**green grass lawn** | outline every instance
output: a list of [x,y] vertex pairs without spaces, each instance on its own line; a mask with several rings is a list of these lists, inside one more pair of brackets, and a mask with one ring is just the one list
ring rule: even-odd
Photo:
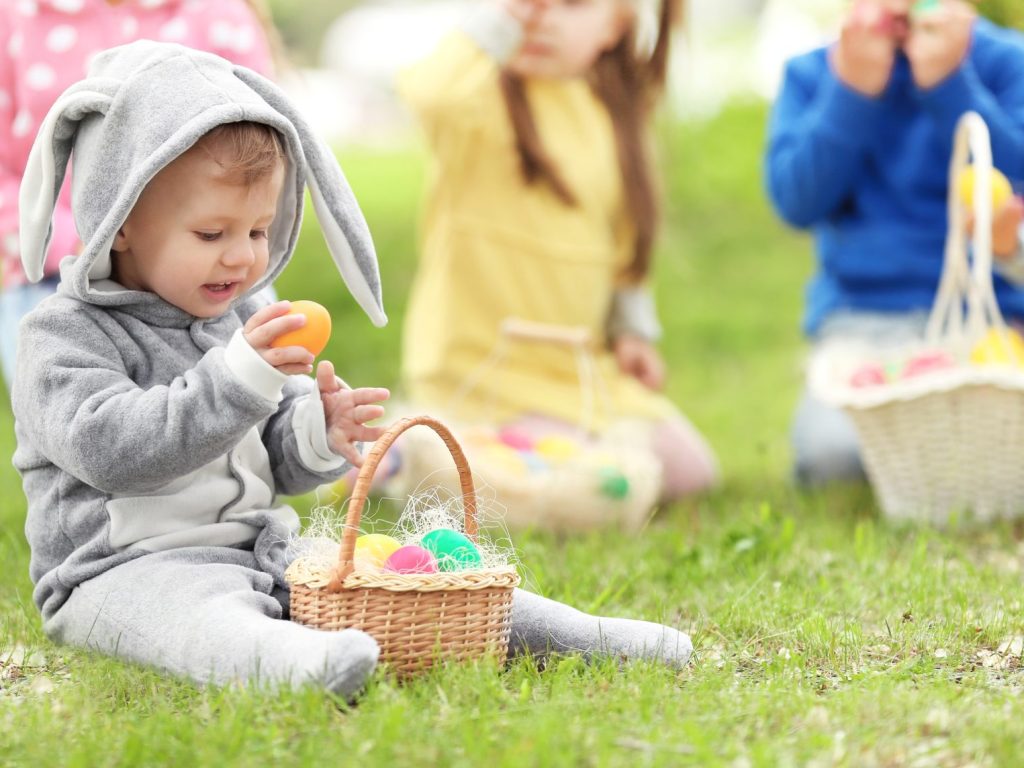
[[[0,764],[83,766],[159,765],[464,766],[471,768],[542,765],[1015,765],[1024,739],[1024,720],[1019,716],[1022,682],[1021,530],[1008,526],[945,532],[896,526],[881,520],[867,488],[841,488],[818,494],[797,493],[788,484],[787,425],[800,382],[799,317],[803,282],[810,269],[809,243],[777,224],[763,198],[760,170],[764,110],[739,106],[708,125],[664,128],[670,222],[657,269],[673,395],[719,451],[727,482],[708,499],[663,510],[643,535],[628,540],[611,532],[561,539],[538,533],[515,537],[533,588],[591,611],[666,620],[691,630],[697,650],[692,667],[678,675],[654,666],[585,665],[571,657],[540,670],[524,660],[501,672],[485,667],[440,671],[405,687],[377,678],[355,708],[345,708],[315,692],[269,695],[233,689],[207,690],[47,643],[31,600],[20,484],[8,461],[0,462],[0,661],[14,654],[0,673]],[[338,286],[333,267],[312,226],[304,234],[300,254],[279,284],[283,296],[319,300],[332,308],[337,326],[329,353],[349,383],[395,383],[403,305],[411,275],[416,205],[423,177],[422,158],[412,150],[397,152],[346,151],[344,164],[376,235],[392,326],[376,332]],[[0,455],[13,452],[11,417],[6,402],[0,408]]]

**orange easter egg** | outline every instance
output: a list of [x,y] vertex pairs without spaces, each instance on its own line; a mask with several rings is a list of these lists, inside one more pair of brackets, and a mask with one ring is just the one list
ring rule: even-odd
[[289,314],[303,314],[306,318],[306,324],[300,328],[277,337],[270,345],[275,348],[294,346],[300,346],[306,349],[315,356],[320,354],[325,347],[331,334],[331,318],[329,312],[321,305],[315,302],[304,300],[299,300],[291,303]]

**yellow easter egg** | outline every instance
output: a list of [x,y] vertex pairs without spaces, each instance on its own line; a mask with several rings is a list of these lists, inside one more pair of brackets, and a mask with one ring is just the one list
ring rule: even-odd
[[484,447],[480,453],[484,467],[488,467],[514,475],[525,475],[528,471],[528,467],[517,451],[502,444],[496,443]]
[[976,365],[1010,365],[1019,367],[1024,366],[1024,340],[1018,332],[1012,329],[1007,329],[1003,338],[998,330],[992,329],[973,347],[971,354],[971,362]]
[[[1006,176],[997,169],[992,168],[992,204],[993,212],[997,211],[1010,200],[1013,194],[1012,186]],[[958,193],[961,201],[967,208],[973,208],[974,203],[975,171],[973,166],[968,166],[961,173],[958,179]]]
[[380,569],[392,554],[400,548],[401,544],[395,539],[389,536],[381,534],[367,534],[357,538],[355,546],[354,562],[357,569],[371,570]]
[[566,461],[576,456],[580,451],[580,445],[575,441],[567,437],[556,435],[549,435],[538,440],[534,447],[534,451],[543,458],[553,462]]

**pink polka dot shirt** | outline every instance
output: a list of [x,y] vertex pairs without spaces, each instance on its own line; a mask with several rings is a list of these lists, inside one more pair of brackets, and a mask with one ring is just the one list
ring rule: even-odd
[[[144,38],[178,43],[211,52],[267,75],[273,67],[266,35],[246,0],[14,0],[0,0],[0,247],[4,287],[25,283],[18,251],[18,190],[33,140],[49,108],[68,86],[84,77],[92,56],[104,49]],[[79,243],[71,213],[69,187],[65,183],[54,217],[54,230],[45,273],[57,274],[60,258],[78,251]]]

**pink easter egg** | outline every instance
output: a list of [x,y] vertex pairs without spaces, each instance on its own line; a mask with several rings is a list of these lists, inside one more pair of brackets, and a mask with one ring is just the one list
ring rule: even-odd
[[902,378],[907,379],[956,367],[956,362],[950,355],[942,351],[933,350],[920,353],[912,357],[905,365],[902,372]]
[[528,434],[521,430],[514,427],[505,427],[499,431],[498,438],[500,442],[518,451],[533,451],[534,441]]
[[439,572],[436,560],[432,553],[421,547],[414,545],[408,545],[398,549],[389,556],[383,566],[384,570],[403,574],[434,573]]
[[866,363],[858,368],[853,374],[850,379],[850,385],[855,388],[862,388],[874,386],[884,385],[887,379],[885,369],[877,363]]

